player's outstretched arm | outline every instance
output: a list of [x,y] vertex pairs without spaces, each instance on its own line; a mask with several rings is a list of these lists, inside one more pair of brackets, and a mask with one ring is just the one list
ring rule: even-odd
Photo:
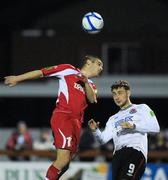
[[34,70],[36,71],[31,71],[20,75],[12,76],[7,76],[3,78],[5,79],[4,84],[5,84],[12,87],[13,86],[14,86],[18,83],[22,81],[33,79],[43,77],[43,74],[41,70]]
[[113,129],[111,125],[111,123],[109,120],[106,124],[106,126],[104,130],[102,131],[100,131],[99,126],[100,123],[99,122],[95,122],[94,119],[91,119],[88,123],[88,125],[96,139],[102,144],[104,144],[108,142],[109,140],[113,138]]

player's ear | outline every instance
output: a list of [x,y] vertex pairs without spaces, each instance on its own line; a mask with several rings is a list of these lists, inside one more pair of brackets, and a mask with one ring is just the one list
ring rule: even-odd
[[89,59],[87,59],[86,64],[89,65],[91,64],[91,60]]
[[127,93],[130,98],[131,95],[131,91],[129,90],[127,90]]

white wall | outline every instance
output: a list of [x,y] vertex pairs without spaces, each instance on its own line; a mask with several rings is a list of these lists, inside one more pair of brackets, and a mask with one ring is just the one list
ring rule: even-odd
[[[130,84],[132,88],[132,96],[135,97],[168,97],[168,76],[135,76],[128,76],[125,75],[121,76],[104,76],[97,78],[93,79],[97,86],[98,92],[99,97],[111,97],[111,95],[110,86],[116,81],[121,79],[123,80],[127,80]],[[35,82],[31,83],[27,82],[23,82],[14,87],[10,88],[1,83],[0,86],[0,97],[55,97],[57,96],[58,86],[58,81],[56,80],[47,80],[49,81],[41,82]]]

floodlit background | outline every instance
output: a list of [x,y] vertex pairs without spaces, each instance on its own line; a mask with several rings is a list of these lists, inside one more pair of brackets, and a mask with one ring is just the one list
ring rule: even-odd
[[[111,179],[111,170],[110,166],[113,143],[109,142],[106,146],[100,146],[93,138],[87,128],[87,122],[91,117],[101,122],[100,127],[104,128],[106,122],[109,116],[117,112],[118,108],[113,103],[110,92],[110,87],[113,82],[119,79],[124,79],[129,81],[132,87],[132,103],[146,103],[153,109],[157,117],[161,127],[161,133],[156,136],[149,136],[149,147],[150,153],[149,160],[152,164],[149,165],[145,173],[144,178],[156,179],[157,178],[168,179],[167,163],[168,161],[168,127],[167,118],[168,96],[168,48],[167,44],[168,40],[168,2],[165,0],[155,0],[119,1],[108,0],[104,1],[100,0],[47,0],[23,0],[21,1],[17,0],[11,3],[7,1],[0,4],[0,107],[1,111],[0,126],[0,153],[0,166],[4,167],[0,175],[0,180],[34,180],[42,177],[46,170],[49,164],[54,158],[54,153],[50,153],[53,149],[51,148],[49,152],[44,152],[44,157],[30,153],[30,158],[26,159],[27,169],[24,169],[24,162],[22,157],[16,160],[9,158],[6,149],[6,144],[12,132],[20,121],[24,121],[32,137],[32,148],[35,149],[34,143],[39,139],[41,131],[49,130],[49,138],[52,142],[52,136],[50,130],[50,118],[52,111],[55,106],[55,102],[57,95],[58,85],[54,79],[47,79],[30,81],[24,82],[13,88],[10,88],[3,85],[3,77],[12,74],[18,74],[48,66],[64,63],[68,63],[80,67],[82,63],[82,58],[87,54],[93,54],[101,57],[104,63],[104,71],[101,77],[92,80],[97,84],[99,98],[97,105],[90,105],[86,112],[81,137],[81,141],[79,149],[79,153],[72,164],[71,174],[67,175],[64,179],[75,176],[74,168],[78,170],[79,176],[83,179]],[[104,27],[101,33],[93,35],[88,34],[84,32],[81,26],[81,22],[83,15],[90,11],[94,11],[100,13],[104,20]],[[35,160],[41,161],[38,168],[34,162]],[[89,166],[93,162],[96,169]],[[84,169],[90,169],[87,175]],[[87,153],[82,156],[83,151]]]

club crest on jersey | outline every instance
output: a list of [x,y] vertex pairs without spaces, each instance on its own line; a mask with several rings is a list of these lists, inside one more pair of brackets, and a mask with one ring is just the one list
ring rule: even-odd
[[132,114],[136,113],[138,111],[134,108],[130,110],[129,113]]
[[74,83],[74,88],[81,91],[81,92],[85,93],[83,88],[80,84],[76,83]]

